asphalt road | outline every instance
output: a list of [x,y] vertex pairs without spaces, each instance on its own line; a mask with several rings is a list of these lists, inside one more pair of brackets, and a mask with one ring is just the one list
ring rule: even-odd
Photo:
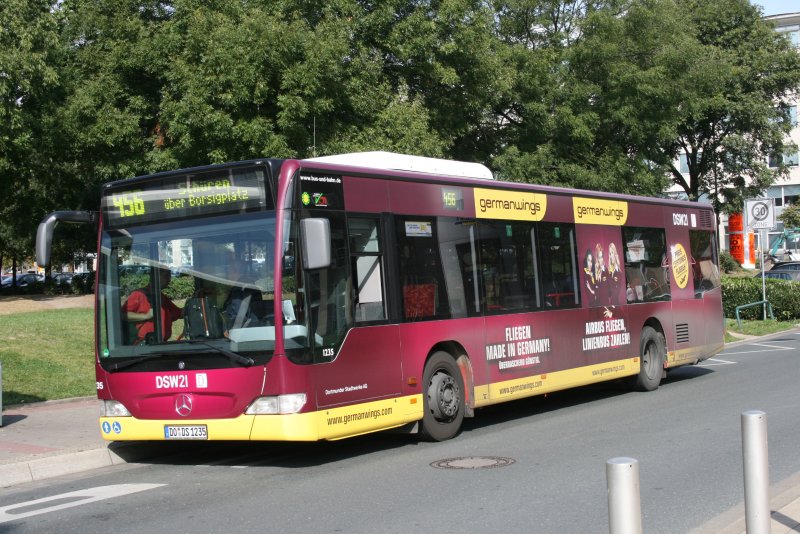
[[[740,414],[754,408],[768,413],[770,478],[773,484],[800,472],[800,334],[787,334],[772,341],[735,346],[702,365],[673,371],[659,390],[649,393],[630,393],[610,385],[594,386],[481,410],[456,439],[442,443],[419,443],[409,436],[378,434],[332,443],[296,444],[191,444],[175,456],[147,464],[118,466],[79,475],[0,490],[0,532],[283,532],[407,533],[417,531],[462,532],[608,533],[605,461],[623,455],[639,460],[643,525],[645,533],[681,533],[700,526],[743,500]],[[486,469],[489,460],[454,461],[449,464],[475,469],[440,468],[432,465],[442,460],[481,457],[504,458],[503,465]]]

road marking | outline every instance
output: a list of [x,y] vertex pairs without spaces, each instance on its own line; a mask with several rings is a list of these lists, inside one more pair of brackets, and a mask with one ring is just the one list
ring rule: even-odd
[[733,365],[738,362],[734,362],[715,358],[710,358],[705,362],[718,362],[716,363],[702,363],[697,366],[700,367],[708,367],[724,365]]
[[52,496],[7,506],[0,507],[0,524],[46,513],[78,506],[135,493],[157,488],[167,484],[122,484],[96,487]]
[[[768,350],[739,351],[735,352],[727,352],[721,353],[726,356],[742,354],[760,354],[770,352],[774,352],[792,350],[796,349],[789,347],[775,347]],[[766,345],[762,345],[755,344],[753,345],[764,346]]]
[[752,345],[765,347],[780,350],[794,350],[794,348],[792,347],[786,347],[778,345],[771,345],[764,343],[752,343]]

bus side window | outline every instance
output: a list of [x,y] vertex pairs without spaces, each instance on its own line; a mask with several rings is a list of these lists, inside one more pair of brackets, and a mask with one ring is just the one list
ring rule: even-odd
[[720,286],[720,278],[716,251],[715,236],[713,232],[697,230],[690,230],[691,264],[695,294],[696,297],[701,297],[703,293]]
[[570,307],[579,304],[579,297],[577,257],[574,225],[563,223],[542,223],[537,224],[537,231],[538,241],[536,249],[536,257],[541,272],[542,288],[544,296],[544,305],[549,308]]
[[401,294],[403,298],[403,318],[411,321],[450,317],[450,299],[447,291],[463,291],[460,289],[447,287],[443,270],[443,261],[447,260],[442,257],[441,250],[447,249],[451,240],[449,233],[458,228],[453,223],[455,219],[407,216],[398,219],[396,228]]
[[385,310],[382,258],[382,246],[380,240],[379,221],[375,218],[350,217],[348,221],[348,234],[350,245],[351,264],[355,287],[354,310],[354,319],[358,322],[364,322],[386,320],[386,308]]
[[486,313],[530,310],[538,307],[539,297],[537,290],[537,278],[535,268],[533,247],[535,243],[533,237],[533,223],[504,221],[482,221],[479,228],[480,273],[485,294]]
[[635,227],[623,227],[623,242],[627,282],[626,293],[628,302],[671,300],[671,293],[669,272],[670,268],[667,258],[667,247],[664,229]]

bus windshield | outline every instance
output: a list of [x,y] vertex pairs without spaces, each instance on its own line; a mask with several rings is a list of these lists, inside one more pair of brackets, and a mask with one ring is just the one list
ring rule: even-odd
[[275,235],[275,212],[269,211],[185,220],[109,230],[102,234],[98,284],[99,351],[101,362],[117,361],[121,358],[155,358],[159,355],[179,355],[186,352],[225,355],[234,366],[238,361],[230,353],[271,354],[275,347],[273,254]]

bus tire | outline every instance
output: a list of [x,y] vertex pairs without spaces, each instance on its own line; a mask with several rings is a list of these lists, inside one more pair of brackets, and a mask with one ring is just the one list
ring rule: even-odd
[[465,395],[462,376],[456,362],[447,352],[437,351],[431,356],[426,365],[423,375],[423,405],[424,411],[420,433],[422,438],[427,441],[443,441],[452,438],[459,432],[465,413]]
[[649,326],[644,326],[642,333],[640,348],[640,372],[633,379],[632,385],[634,390],[641,391],[653,391],[659,387],[664,371],[664,364],[666,357],[666,343],[663,335],[653,328]]

